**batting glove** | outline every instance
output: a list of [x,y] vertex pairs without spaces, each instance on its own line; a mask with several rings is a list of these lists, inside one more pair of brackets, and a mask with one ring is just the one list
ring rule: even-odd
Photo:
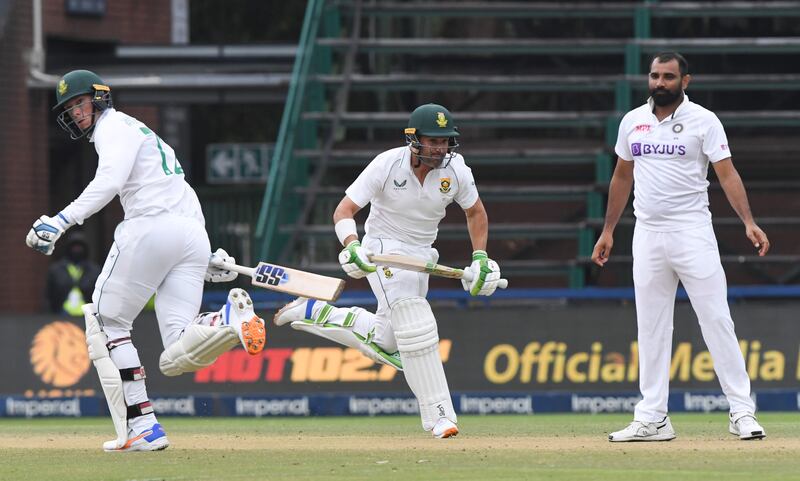
[[218,248],[215,252],[211,254],[208,267],[205,276],[205,281],[214,283],[234,281],[239,274],[221,267],[223,262],[234,264],[236,263],[235,258],[231,257],[224,249]]
[[43,215],[35,221],[32,227],[26,237],[26,244],[30,247],[46,255],[51,255],[54,249],[55,243],[72,224],[67,219],[63,214],[59,213],[56,217],[51,217]]
[[363,247],[358,240],[353,240],[339,253],[339,261],[345,273],[349,276],[357,279],[362,278],[371,273],[376,271],[377,266],[369,260],[369,256],[372,255],[372,252]]
[[488,258],[487,253],[482,250],[475,250],[472,255],[473,263],[469,266],[464,268],[465,271],[470,271],[472,275],[472,281],[467,281],[462,278],[462,285],[465,291],[469,291],[472,296],[489,296],[493,294],[497,288],[501,276],[499,265],[494,261]]

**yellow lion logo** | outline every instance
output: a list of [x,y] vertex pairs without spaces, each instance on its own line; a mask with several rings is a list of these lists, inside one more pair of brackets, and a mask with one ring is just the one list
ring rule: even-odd
[[58,387],[69,387],[78,382],[88,370],[90,361],[88,355],[84,332],[79,327],[72,323],[64,321],[57,321],[44,326],[34,337],[30,351],[31,364],[35,373],[40,376],[43,382]]
[[450,191],[451,185],[451,181],[449,177],[447,178],[440,178],[440,187],[439,189],[441,193],[447,193]]
[[437,119],[436,121],[437,125],[441,128],[446,128],[447,126],[448,121],[443,112],[437,112]]
[[68,90],[68,86],[64,79],[61,79],[58,85],[58,93],[63,96],[67,91]]

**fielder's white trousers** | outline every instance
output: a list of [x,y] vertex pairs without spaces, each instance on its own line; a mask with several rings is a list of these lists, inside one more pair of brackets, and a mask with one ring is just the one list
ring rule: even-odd
[[645,422],[661,421],[667,413],[675,297],[679,280],[683,284],[699,322],[703,337],[712,357],[715,371],[732,413],[744,411],[755,413],[755,406],[750,396],[750,382],[736,336],[727,301],[727,283],[712,225],[676,232],[654,232],[636,225],[633,240],[633,274],[635,291],[638,331],[640,388],[643,398],[635,407],[634,420]]
[[203,225],[198,220],[169,214],[128,219],[119,224],[115,230],[114,241],[96,284],[92,299],[98,311],[103,328],[110,340],[129,336],[134,321],[150,298],[156,293],[155,308],[163,344],[167,347],[178,339],[183,329],[197,316],[202,300],[204,277],[211,252],[209,240]]

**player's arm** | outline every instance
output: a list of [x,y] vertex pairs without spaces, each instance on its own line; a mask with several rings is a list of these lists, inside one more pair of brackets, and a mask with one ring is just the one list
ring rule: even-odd
[[469,234],[471,240],[473,251],[481,250],[485,252],[488,238],[488,217],[484,206],[480,198],[479,198],[472,207],[464,210]]
[[80,196],[55,216],[42,215],[35,221],[26,238],[26,245],[46,255],[52,255],[56,241],[71,227],[76,224],[82,224],[84,220],[105,206],[120,192],[132,169],[142,140],[140,135],[127,135],[117,136],[118,132],[107,132],[95,131],[95,145],[99,156],[98,167],[93,180],[89,183]]
[[[347,196],[344,196],[336,208],[333,214],[333,218],[334,226],[340,225],[339,222],[344,221],[348,225],[352,220],[352,229],[347,228],[341,231],[344,238],[340,237],[340,242],[345,246],[349,243],[358,239],[357,231],[355,229],[354,215],[362,209]],[[338,237],[340,228],[336,228]]]
[[61,211],[71,222],[81,224],[89,217],[107,205],[115,196],[119,194],[132,172],[138,152],[145,138],[142,133],[127,126],[112,124],[95,131],[94,141],[98,156],[98,166],[94,178],[76,200]]
[[616,166],[609,186],[609,190],[606,214],[603,229],[599,238],[593,250],[591,258],[593,262],[602,267],[608,260],[613,244],[613,234],[617,224],[628,201],[633,183],[633,174],[634,162],[618,158]]
[[770,245],[769,241],[765,233],[758,226],[755,222],[751,212],[745,188],[741,178],[730,157],[713,163],[712,164],[715,172],[731,206],[745,225],[746,231],[746,235],[757,249],[760,256],[764,256],[768,252]]
[[371,273],[376,271],[377,266],[368,259],[372,253],[360,244],[354,217],[361,207],[346,195],[337,206],[333,215],[334,226],[337,237],[344,247],[338,257],[343,270],[351,277],[356,278],[362,278]]

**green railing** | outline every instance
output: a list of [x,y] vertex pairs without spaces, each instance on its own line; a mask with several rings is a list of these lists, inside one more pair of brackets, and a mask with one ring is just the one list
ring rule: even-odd
[[338,36],[339,22],[337,9],[325,9],[325,0],[308,0],[290,85],[273,156],[269,167],[270,171],[254,235],[255,239],[254,254],[257,259],[274,259],[281,251],[287,235],[279,232],[278,226],[293,219],[301,206],[299,199],[285,192],[285,186],[306,185],[308,176],[307,159],[293,157],[294,148],[313,149],[317,144],[317,122],[302,119],[301,114],[304,109],[320,110],[325,102],[323,88],[317,83],[310,83],[309,78],[316,73],[331,73],[331,50],[315,45],[321,27],[328,36]]

